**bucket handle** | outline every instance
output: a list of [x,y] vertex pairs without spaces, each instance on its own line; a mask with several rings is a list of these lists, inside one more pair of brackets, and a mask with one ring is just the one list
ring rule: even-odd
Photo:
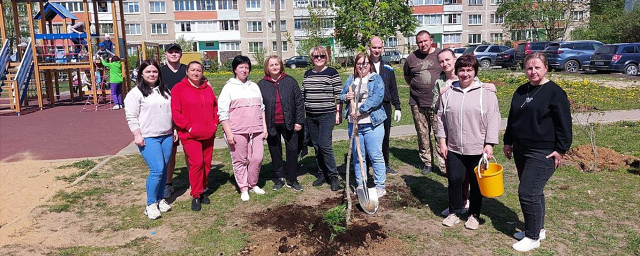
[[[488,155],[485,153],[484,152],[478,164],[477,169],[478,178],[482,178],[482,176],[481,172],[483,172],[484,171],[482,167],[485,162],[487,169],[490,162],[489,161]],[[497,162],[497,161],[495,157],[491,157],[491,159],[493,159],[496,164]]]

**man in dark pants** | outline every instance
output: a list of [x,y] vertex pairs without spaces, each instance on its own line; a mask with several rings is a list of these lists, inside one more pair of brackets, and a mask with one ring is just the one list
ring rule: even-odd
[[399,173],[390,167],[389,156],[389,142],[391,123],[391,105],[393,105],[395,109],[394,118],[395,122],[399,122],[401,118],[401,111],[394,69],[380,58],[383,51],[383,42],[381,38],[375,35],[370,42],[370,57],[376,71],[382,78],[385,86],[385,91],[383,101],[383,107],[388,118],[384,122],[385,135],[383,139],[382,148],[383,155],[386,167],[386,173],[392,175],[398,174]]

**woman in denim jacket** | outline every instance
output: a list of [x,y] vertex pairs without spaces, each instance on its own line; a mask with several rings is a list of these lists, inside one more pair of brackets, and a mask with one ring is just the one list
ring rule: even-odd
[[[384,94],[384,84],[382,78],[377,74],[374,71],[370,57],[364,53],[359,53],[355,59],[354,73],[347,79],[341,94],[341,100],[348,104],[344,112],[344,117],[348,119],[348,133],[352,133],[354,122],[358,125],[358,133],[361,151],[364,156],[368,156],[373,166],[374,174],[374,182],[376,186],[378,198],[386,194],[385,186],[386,172],[386,168],[382,152],[382,141],[384,137],[384,127],[382,124],[387,117],[382,105]],[[356,144],[352,144],[353,156],[354,170],[359,170],[360,166],[357,156]],[[362,179],[360,171],[355,171],[358,189],[362,189]],[[355,98],[357,102],[355,113],[352,113],[350,105]],[[365,171],[367,168],[365,163],[363,163]],[[348,92],[351,86],[352,91]]]

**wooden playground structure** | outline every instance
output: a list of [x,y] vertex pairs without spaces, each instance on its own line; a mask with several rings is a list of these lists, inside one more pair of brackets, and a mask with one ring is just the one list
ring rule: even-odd
[[[106,6],[110,3],[112,20],[108,21],[113,23],[113,43],[115,55],[121,57],[123,78],[122,89],[123,97],[129,91],[130,87],[128,57],[125,50],[126,40],[123,0],[92,0],[92,17],[89,11],[89,0],[82,0],[83,11],[81,15],[77,16],[70,12],[62,5],[41,0],[12,0],[10,6],[4,6],[0,0],[0,33],[4,44],[0,56],[0,77],[4,77],[2,90],[9,92],[9,112],[20,115],[22,108],[28,104],[27,89],[30,83],[30,78],[35,78],[35,90],[39,109],[43,109],[46,99],[49,105],[53,105],[60,100],[60,81],[63,73],[69,79],[69,95],[72,103],[76,99],[75,88],[81,100],[87,96],[87,103],[91,101],[97,111],[100,99],[104,99],[109,93],[104,86],[99,87],[96,83],[96,70],[100,63],[100,59],[95,56],[97,45],[106,40],[100,33],[100,21],[98,17],[98,5]],[[19,24],[18,17],[18,3],[26,3],[27,14],[31,14],[36,6],[40,13],[28,18],[29,26],[30,40],[26,49],[17,48],[17,62],[8,62],[9,40],[15,40],[15,46],[20,43],[20,33],[19,26],[14,26],[16,37],[11,39],[7,37],[5,14],[5,9],[13,12],[13,24]],[[66,31],[70,33],[54,33],[53,23],[62,24],[63,29],[78,22],[84,22],[86,32],[81,34]],[[80,80],[85,70],[89,71],[88,77],[91,84],[87,91],[83,91],[81,84],[74,84],[73,73]],[[92,24],[96,33],[91,33]]]

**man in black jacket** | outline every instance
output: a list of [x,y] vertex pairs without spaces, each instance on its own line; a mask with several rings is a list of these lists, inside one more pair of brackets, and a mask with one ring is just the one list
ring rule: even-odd
[[383,100],[383,107],[386,113],[387,118],[384,122],[385,135],[383,140],[382,149],[386,167],[386,174],[395,175],[399,173],[391,168],[389,162],[389,142],[391,123],[391,105],[393,105],[395,109],[394,118],[395,122],[399,122],[401,118],[401,111],[395,75],[394,70],[389,63],[384,62],[381,58],[383,50],[383,42],[381,38],[377,36],[373,36],[370,42],[370,56],[376,71],[382,78],[385,86],[385,92]]

